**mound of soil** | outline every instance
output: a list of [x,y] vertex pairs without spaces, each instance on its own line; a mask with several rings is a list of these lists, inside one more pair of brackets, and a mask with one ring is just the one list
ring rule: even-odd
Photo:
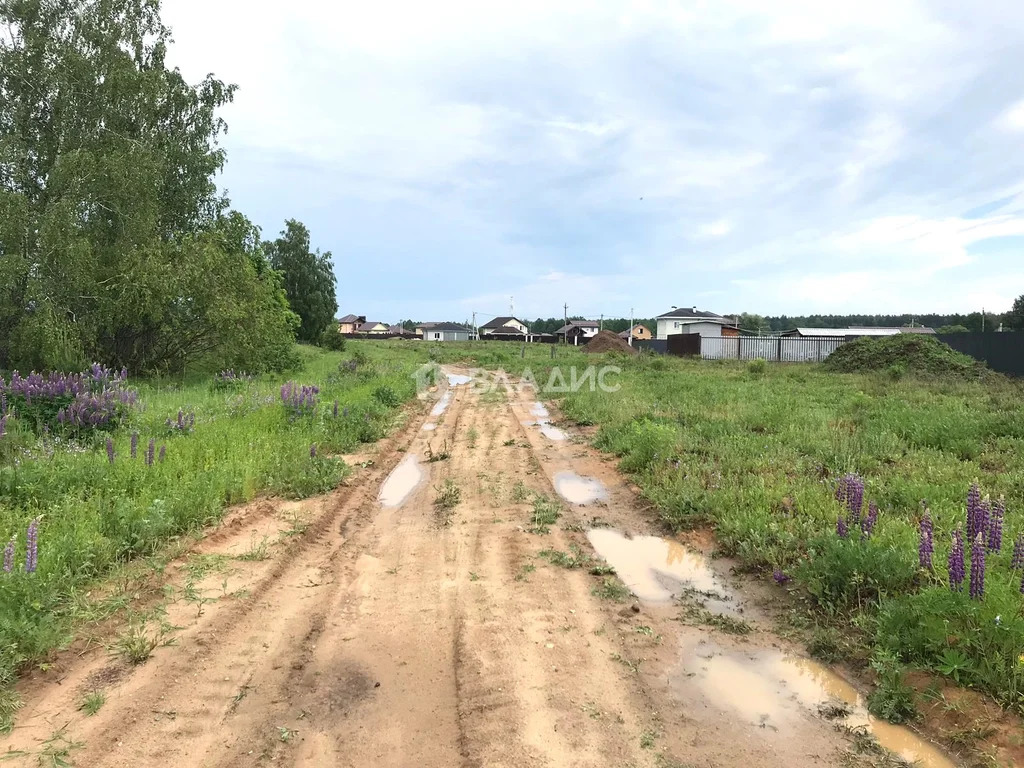
[[893,336],[873,337],[862,337],[842,345],[826,359],[824,367],[832,371],[852,373],[875,370],[899,369],[909,373],[962,376],[977,375],[985,370],[985,366],[980,362],[955,350],[931,336],[916,334],[898,334]]
[[588,353],[618,352],[626,354],[637,354],[638,350],[630,346],[627,341],[621,338],[614,332],[607,330],[602,330],[587,343],[585,348]]

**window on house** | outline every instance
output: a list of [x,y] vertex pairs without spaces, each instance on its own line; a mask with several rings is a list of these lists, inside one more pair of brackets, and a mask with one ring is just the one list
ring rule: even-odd
[[674,328],[677,329],[680,327],[680,323],[677,321],[678,322],[674,322]]

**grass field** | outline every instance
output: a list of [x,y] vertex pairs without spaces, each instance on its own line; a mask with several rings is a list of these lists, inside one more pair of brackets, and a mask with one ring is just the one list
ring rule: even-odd
[[[305,369],[288,377],[218,382],[212,380],[127,382],[138,391],[138,403],[117,428],[69,439],[35,429],[15,411],[0,442],[0,543],[12,542],[9,572],[0,572],[0,727],[9,726],[16,700],[10,690],[16,672],[27,664],[42,662],[50,650],[66,643],[76,619],[95,617],[96,606],[86,597],[93,583],[126,561],[151,554],[171,540],[216,522],[229,505],[247,501],[264,492],[300,498],[336,487],[348,470],[342,461],[331,457],[380,438],[395,426],[399,405],[414,396],[415,353],[398,354],[367,343],[338,354],[303,348]],[[297,414],[282,403],[281,386],[287,381],[320,387],[316,405]],[[37,519],[37,567],[27,573],[28,528]],[[108,454],[107,437],[113,450],[113,461]],[[132,434],[138,435],[132,457]]]
[[[808,596],[813,611],[793,618],[807,625],[811,650],[830,661],[859,659],[874,666],[883,687],[875,709],[895,720],[907,715],[891,705],[903,695],[898,671],[901,663],[925,668],[992,695],[1005,706],[1024,714],[1024,601],[1020,563],[1014,563],[1014,545],[1024,533],[1024,385],[997,377],[982,382],[962,379],[893,377],[889,371],[867,375],[829,373],[816,366],[718,363],[652,356],[587,356],[575,350],[531,346],[520,359],[521,346],[485,344],[434,347],[433,356],[446,360],[466,359],[487,367],[504,366],[511,374],[528,366],[537,380],[546,382],[551,365],[615,364],[621,368],[618,393],[584,390],[560,396],[562,413],[579,425],[597,425],[596,445],[621,457],[621,468],[633,478],[672,529],[714,526],[722,552]],[[984,596],[972,600],[966,578],[961,593],[950,590],[947,568],[953,530],[966,528],[966,496],[973,481],[994,501],[1004,495],[1006,511],[1000,551],[984,550]],[[856,472],[865,480],[864,513],[870,500],[878,505],[878,521],[868,538],[857,528],[842,539],[837,533],[837,519],[848,514],[834,496],[841,475]],[[922,501],[926,502],[934,526],[932,568],[920,568]],[[965,571],[971,571],[971,541],[966,542]]]

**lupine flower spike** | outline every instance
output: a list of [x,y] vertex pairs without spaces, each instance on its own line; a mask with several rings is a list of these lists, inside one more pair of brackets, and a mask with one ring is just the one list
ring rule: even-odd
[[950,589],[954,592],[958,592],[962,591],[964,578],[965,578],[963,532],[958,528],[953,532],[951,547],[948,559],[948,570]]
[[933,532],[933,524],[929,511],[926,507],[920,522],[919,531],[920,535],[919,544],[919,564],[922,569],[931,570],[933,566],[933,555],[934,551]]
[[310,447],[310,458],[314,460],[317,456],[317,447],[316,443],[312,443]]
[[993,504],[991,518],[989,522],[988,537],[988,549],[993,552],[997,552],[1001,551],[1003,532],[1003,527],[1005,512],[1005,498],[1001,495],[1000,498]]
[[879,510],[875,502],[870,501],[868,515],[861,520],[862,538],[870,538],[877,522]]
[[115,455],[114,444],[112,439],[108,437],[106,441],[106,451],[108,458],[110,464],[114,464],[115,460]]
[[972,543],[969,594],[972,599],[981,600],[984,596],[985,566],[985,553],[986,549],[983,534],[979,532]]
[[837,518],[836,527],[836,532],[838,537],[844,539],[848,538],[848,526],[846,520],[841,516]]
[[773,574],[773,578],[777,585],[781,586],[790,581],[790,577],[783,572],[780,568],[775,568]]
[[163,463],[166,457],[166,445],[162,444],[159,451],[159,463]]
[[26,539],[26,550],[25,573],[33,573],[36,571],[38,559],[38,534],[39,518],[35,518],[30,523],[27,530]]
[[1011,562],[1011,569],[1017,570],[1020,569],[1024,569],[1024,531],[1017,538],[1015,542]]
[[148,444],[146,455],[146,466],[152,466],[154,462],[155,454],[155,439],[151,438]]
[[338,406],[338,402],[336,399],[333,404],[333,417],[336,419],[338,416],[339,409]]
[[4,548],[3,553],[3,571],[9,573],[12,571],[16,544],[15,537],[12,537]]
[[138,448],[139,436],[138,432],[134,432],[131,434],[130,453],[131,457],[133,460],[137,458],[137,452]]
[[977,522],[979,508],[981,501],[980,489],[976,480],[970,487],[967,496],[966,506],[967,516],[967,531],[969,538],[973,541],[974,536],[978,533],[980,529]]

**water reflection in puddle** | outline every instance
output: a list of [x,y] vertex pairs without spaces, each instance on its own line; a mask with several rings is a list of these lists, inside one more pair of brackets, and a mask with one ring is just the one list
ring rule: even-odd
[[554,477],[554,483],[557,493],[570,503],[577,504],[585,504],[604,499],[608,496],[602,483],[594,477],[583,477],[572,471],[567,470],[558,472]]
[[424,473],[417,456],[413,454],[407,454],[390,474],[381,487],[378,499],[384,507],[398,507],[410,496],[423,479]]
[[541,402],[533,402],[530,407],[530,414],[536,418],[536,421],[523,422],[524,426],[538,426],[542,435],[553,441],[562,441],[567,439],[567,434],[559,428],[552,425],[549,417],[550,415],[548,410]]
[[426,423],[420,428],[424,431],[434,431],[436,428],[436,424],[432,423]]
[[470,383],[472,380],[472,376],[459,374],[445,373],[450,386],[458,386]]
[[433,407],[429,415],[436,417],[442,415],[451,402],[452,396],[451,390],[446,390],[438,401]]
[[924,768],[954,768],[955,764],[936,747],[907,728],[880,721],[868,713],[864,701],[855,688],[831,670],[811,660],[788,656],[775,650],[760,650],[747,654],[732,652],[705,641],[692,643],[683,649],[682,674],[675,677],[674,684],[681,699],[692,699],[691,685],[696,684],[706,699],[720,709],[732,711],[751,724],[768,730],[780,732],[808,714],[817,715],[820,705],[841,702],[850,710],[849,714],[835,719],[835,724],[870,732],[883,747]]
[[651,602],[665,602],[689,587],[699,592],[723,596],[710,602],[723,603],[728,598],[729,590],[715,575],[704,556],[690,550],[680,543],[654,536],[638,536],[630,539],[615,530],[598,528],[588,531],[587,536],[595,550],[615,569],[616,573],[639,599]]

